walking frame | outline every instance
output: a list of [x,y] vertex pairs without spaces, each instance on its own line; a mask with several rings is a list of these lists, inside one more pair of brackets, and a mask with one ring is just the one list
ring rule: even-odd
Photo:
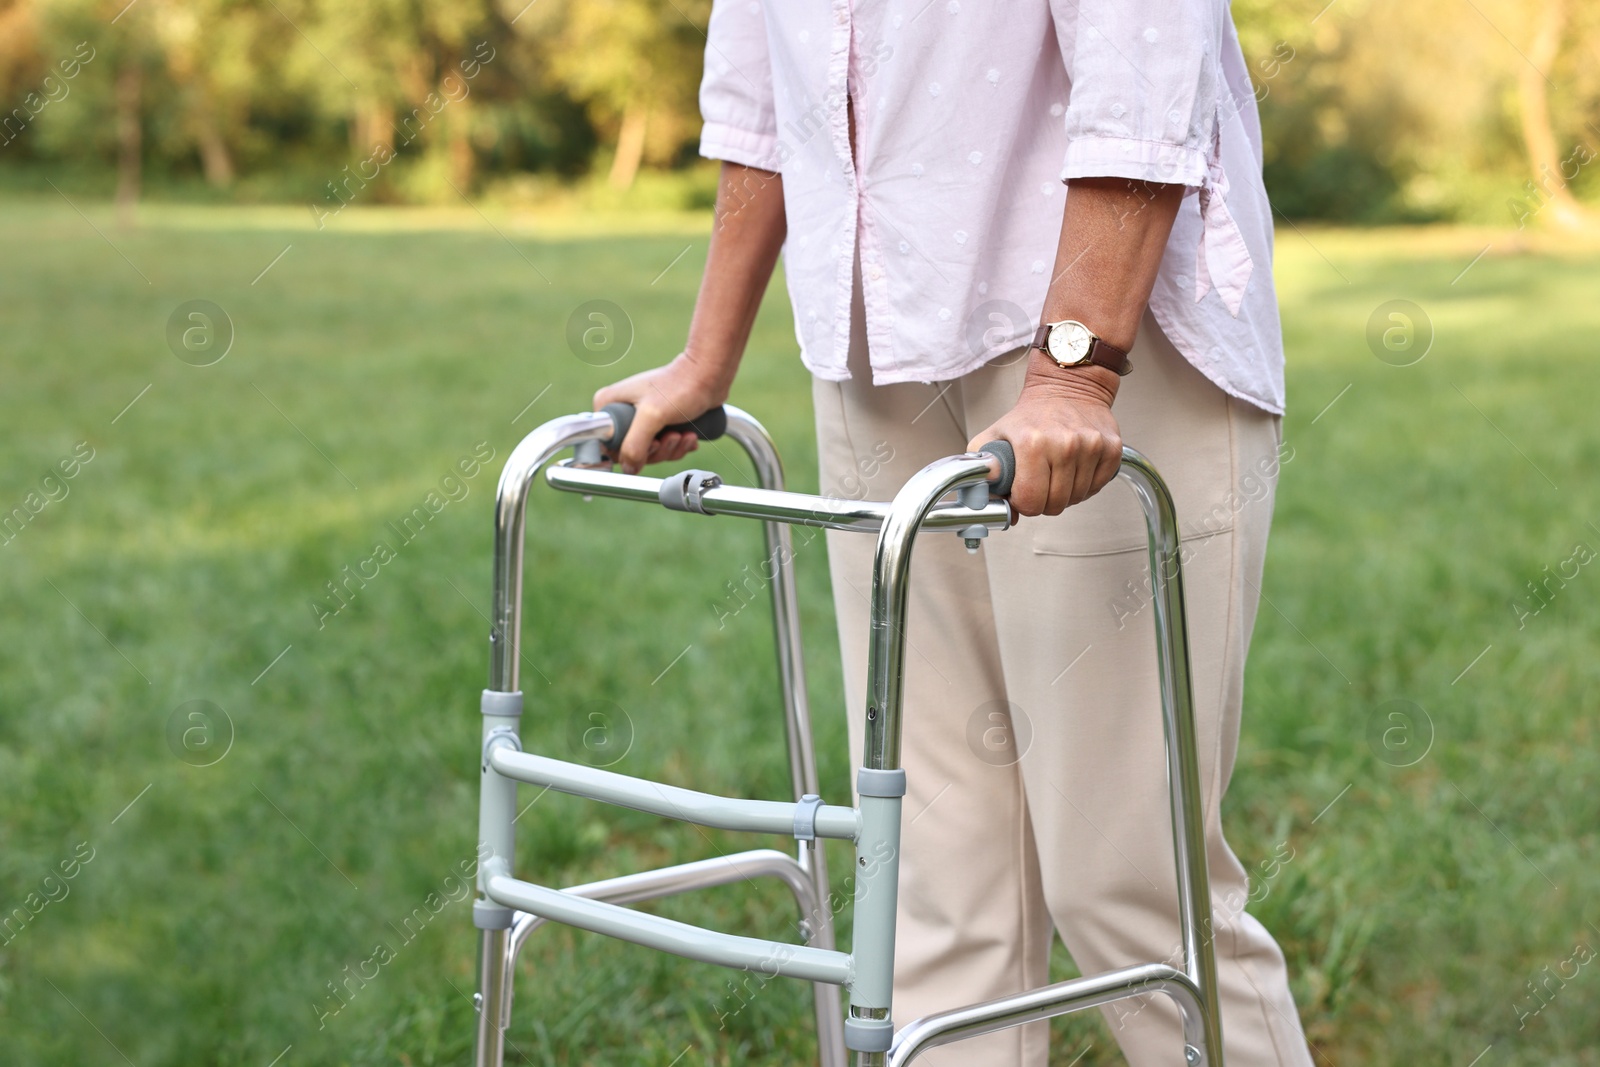
[[[634,413],[627,404],[555,419],[530,432],[508,458],[497,489],[490,686],[483,691],[478,891],[472,915],[480,936],[474,1067],[502,1067],[517,955],[540,924],[555,921],[696,960],[813,982],[820,1067],[844,1067],[849,1049],[856,1067],[900,1067],[933,1047],[1126,998],[1159,992],[1172,997],[1181,1015],[1186,1067],[1223,1065],[1177,520],[1170,492],[1146,458],[1125,447],[1119,472],[1142,504],[1147,527],[1182,944],[1182,966],[1146,963],[930,1015],[895,1030],[891,1008],[901,817],[907,777],[900,764],[907,594],[912,548],[919,533],[954,532],[974,551],[989,533],[1009,528],[1012,454],[1006,442],[933,462],[912,477],[890,502],[847,501],[785,491],[781,461],[765,428],[747,413],[728,405],[684,426],[711,440],[725,432],[749,454],[761,487],[731,486],[707,471],[682,471],[665,479],[616,473],[604,464],[602,446],[615,455]],[[661,504],[678,511],[762,519],[773,575],[773,605],[794,801],[732,799],[524,752],[519,739],[522,587],[526,495],[542,469],[549,485],[562,491]],[[878,534],[872,591],[864,763],[857,773],[857,806],[828,805],[820,800],[803,669],[790,524]],[[514,825],[519,781],[706,827],[795,837],[797,854],[762,848],[556,890],[514,877]],[[785,882],[800,908],[800,944],[708,930],[630,908],[626,904],[759,877]],[[835,949],[826,865],[819,839],[849,840],[855,845],[854,930],[851,952]],[[570,446],[573,459],[545,467]],[[841,1012],[840,989],[848,993],[848,1015]]]

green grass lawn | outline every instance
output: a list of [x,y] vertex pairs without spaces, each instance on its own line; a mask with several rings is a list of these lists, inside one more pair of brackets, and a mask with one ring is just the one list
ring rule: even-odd
[[[456,874],[475,840],[477,700],[485,675],[493,483],[513,444],[541,420],[585,407],[594,388],[676,352],[705,256],[705,219],[655,220],[647,231],[554,229],[469,213],[346,213],[321,233],[292,210],[151,209],[138,230],[118,230],[105,207],[26,199],[0,211],[0,510],[38,508],[0,547],[0,908],[30,916],[0,937],[0,1062],[20,1064],[462,1064],[471,1043],[474,938]],[[1225,819],[1241,858],[1264,877],[1256,912],[1286,946],[1304,1021],[1326,1065],[1600,1065],[1600,907],[1600,751],[1597,665],[1600,425],[1600,252],[1514,245],[1508,234],[1447,231],[1342,232],[1283,228],[1277,265],[1290,359],[1289,445],[1248,686],[1245,737]],[[536,490],[527,581],[527,747],[575,754],[596,706],[611,711],[622,770],[731,793],[782,795],[788,777],[765,608],[717,624],[726,582],[762,553],[755,524],[705,521]],[[808,994],[787,982],[736,995],[728,973],[554,927],[537,933],[525,957],[509,1061],[544,1065],[801,1064],[811,1055]],[[559,885],[756,844],[546,795],[519,822],[522,874]],[[767,301],[734,400],[769,422],[799,488],[816,487],[807,386],[781,295]],[[821,551],[799,559],[825,793],[846,796],[845,728]],[[787,937],[793,916],[780,888],[744,886],[660,904],[663,914]],[[591,298],[626,308],[637,338],[616,367],[591,367],[567,349],[567,316]],[[1403,368],[1378,360],[1366,341],[1373,310],[1395,298],[1422,306],[1435,334],[1425,359]],[[222,306],[235,335],[221,362],[193,367],[168,350],[167,319],[186,300]],[[1102,1022],[1059,1021],[1054,1063],[1120,1063]],[[394,553],[344,604],[325,588],[372,557],[379,541]],[[446,504],[405,544],[391,528],[433,493]]]

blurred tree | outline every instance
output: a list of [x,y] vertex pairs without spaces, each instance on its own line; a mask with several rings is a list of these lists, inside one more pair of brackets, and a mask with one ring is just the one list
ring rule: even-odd
[[[115,182],[126,205],[147,185],[195,174],[238,197],[358,186],[369,199],[430,199],[475,191],[481,175],[540,170],[570,177],[600,165],[617,188],[629,188],[643,165],[675,167],[690,157],[698,123],[697,94],[711,0],[134,0],[0,0],[0,165],[80,166]],[[1267,185],[1286,215],[1365,221],[1441,218],[1570,224],[1585,217],[1584,199],[1600,186],[1600,0],[1234,0],[1233,6],[1265,128]],[[93,56],[71,80],[58,67],[81,46]],[[362,165],[373,178],[350,177]]]
[[[184,92],[184,109],[189,134],[194,139],[206,180],[215,187],[231,185],[237,173],[233,155],[223,131],[225,125],[232,126],[238,117],[222,98],[227,69],[239,61],[236,49],[241,45],[247,50],[251,34],[239,33],[239,17],[250,18],[255,12],[212,0],[199,0],[181,5],[172,0],[144,0],[147,6],[140,16],[150,23],[163,54],[168,75]],[[225,6],[234,8],[231,19],[223,18]]]
[[0,90],[8,103],[26,91],[25,87],[40,80],[43,75],[44,61],[40,53],[35,13],[31,4],[17,0],[0,1]]
[[530,30],[544,41],[552,75],[560,86],[588,108],[596,125],[615,134],[616,149],[610,170],[610,183],[619,188],[630,187],[643,161],[674,162],[699,124],[697,94],[710,10],[710,0],[559,0],[532,8]]
[[1586,223],[1586,213],[1570,192],[1569,184],[1578,174],[1578,157],[1565,155],[1559,147],[1547,89],[1569,25],[1566,0],[1538,0],[1532,13],[1533,35],[1523,63],[1517,70],[1521,126],[1533,178],[1528,193],[1536,205],[1540,194],[1547,198],[1553,222],[1568,228],[1575,228]]
[[1278,207],[1288,215],[1366,220],[1475,217],[1504,222],[1507,193],[1520,192],[1511,202],[1510,221],[1522,226],[1549,203],[1548,222],[1569,222],[1581,209],[1570,188],[1593,150],[1600,57],[1600,13],[1592,0],[1415,0],[1400,6],[1363,1],[1235,0],[1234,11],[1257,85],[1266,137],[1268,185]]

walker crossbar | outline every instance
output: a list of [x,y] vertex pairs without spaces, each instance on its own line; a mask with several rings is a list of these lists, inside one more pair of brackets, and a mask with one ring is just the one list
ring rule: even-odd
[[486,889],[494,900],[541,917],[689,958],[736,968],[841,985],[849,983],[851,958],[848,953],[714,931],[606,902],[580,897],[515,879],[491,869]]
[[[858,532],[878,532],[891,506],[889,502],[851,501],[794,493],[779,493],[728,485],[703,490],[701,497],[706,515],[726,515],[779,521],[784,523]],[[546,483],[563,491],[630,500],[658,502],[664,479],[625,475],[564,464],[550,467],[546,472]],[[1004,501],[995,500],[976,510],[955,502],[936,507],[920,527],[922,531],[946,530],[981,525],[990,530],[1005,530],[1010,524],[1010,508]]]
[[[759,849],[634,873],[563,889],[562,893],[621,904],[666,897],[696,889],[713,887],[761,877],[773,877],[783,880],[793,893],[803,915],[810,915],[818,906],[809,874],[794,857],[773,849]],[[510,948],[507,956],[502,1019],[510,1019],[513,984],[511,971],[523,945],[535,930],[547,920],[526,911],[518,913],[510,934]],[[833,986],[818,986],[829,992],[838,993]],[[810,927],[802,921],[802,935]]]
[[[603,802],[723,830],[788,834],[795,830],[797,814],[810,807],[793,803],[728,798],[650,781],[595,768],[517,751],[505,740],[492,746],[488,757],[492,767],[506,777]],[[854,841],[860,832],[856,810],[851,807],[823,805],[810,812],[813,833],[808,836]]]
[[[937,1045],[1133,996],[1163,991],[1176,1002],[1183,1019],[1185,1064],[1223,1067],[1209,900],[1176,516],[1166,487],[1142,455],[1125,448],[1119,475],[1133,487],[1146,515],[1184,967],[1153,962],[926,1017],[895,1032],[891,1009],[901,810],[906,778],[900,762],[906,610],[911,551],[921,532],[953,530],[974,550],[986,535],[1009,526],[1010,505],[991,496],[984,483],[1008,482],[1008,447],[935,461],[909,480],[892,502],[856,502],[785,492],[780,462],[767,434],[751,416],[729,406],[726,429],[754,461],[761,488],[726,486],[711,472],[684,472],[662,480],[600,470],[600,441],[613,440],[628,413],[599,412],[562,417],[537,428],[514,450],[501,477],[497,499],[490,685],[482,699],[479,899],[473,908],[480,942],[476,1067],[501,1067],[517,954],[538,924],[550,919],[694,959],[812,981],[822,1067],[842,1067],[847,1046],[857,1067],[901,1065]],[[519,674],[525,497],[539,471],[570,446],[577,461],[546,470],[548,485],[588,495],[657,502],[675,510],[763,519],[773,574],[774,611],[795,803],[716,796],[521,751]],[[853,809],[820,802],[803,675],[788,524],[877,533],[871,611],[865,753]],[[760,850],[557,890],[513,878],[513,832],[519,780],[687,822],[733,830],[791,834],[801,840],[796,857]],[[621,905],[755,876],[782,877],[801,906],[801,945],[735,935],[684,924]],[[855,843],[854,942],[849,953],[834,950],[824,855],[814,838],[851,840]],[[849,1016],[840,1027],[839,987],[850,992]]]

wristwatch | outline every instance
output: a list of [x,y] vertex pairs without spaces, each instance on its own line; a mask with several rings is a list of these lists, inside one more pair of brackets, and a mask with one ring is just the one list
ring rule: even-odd
[[1103,340],[1081,322],[1069,319],[1041,325],[1035,335],[1031,347],[1038,348],[1063,368],[1093,364],[1109,369],[1122,376],[1127,375],[1132,369],[1128,354]]

